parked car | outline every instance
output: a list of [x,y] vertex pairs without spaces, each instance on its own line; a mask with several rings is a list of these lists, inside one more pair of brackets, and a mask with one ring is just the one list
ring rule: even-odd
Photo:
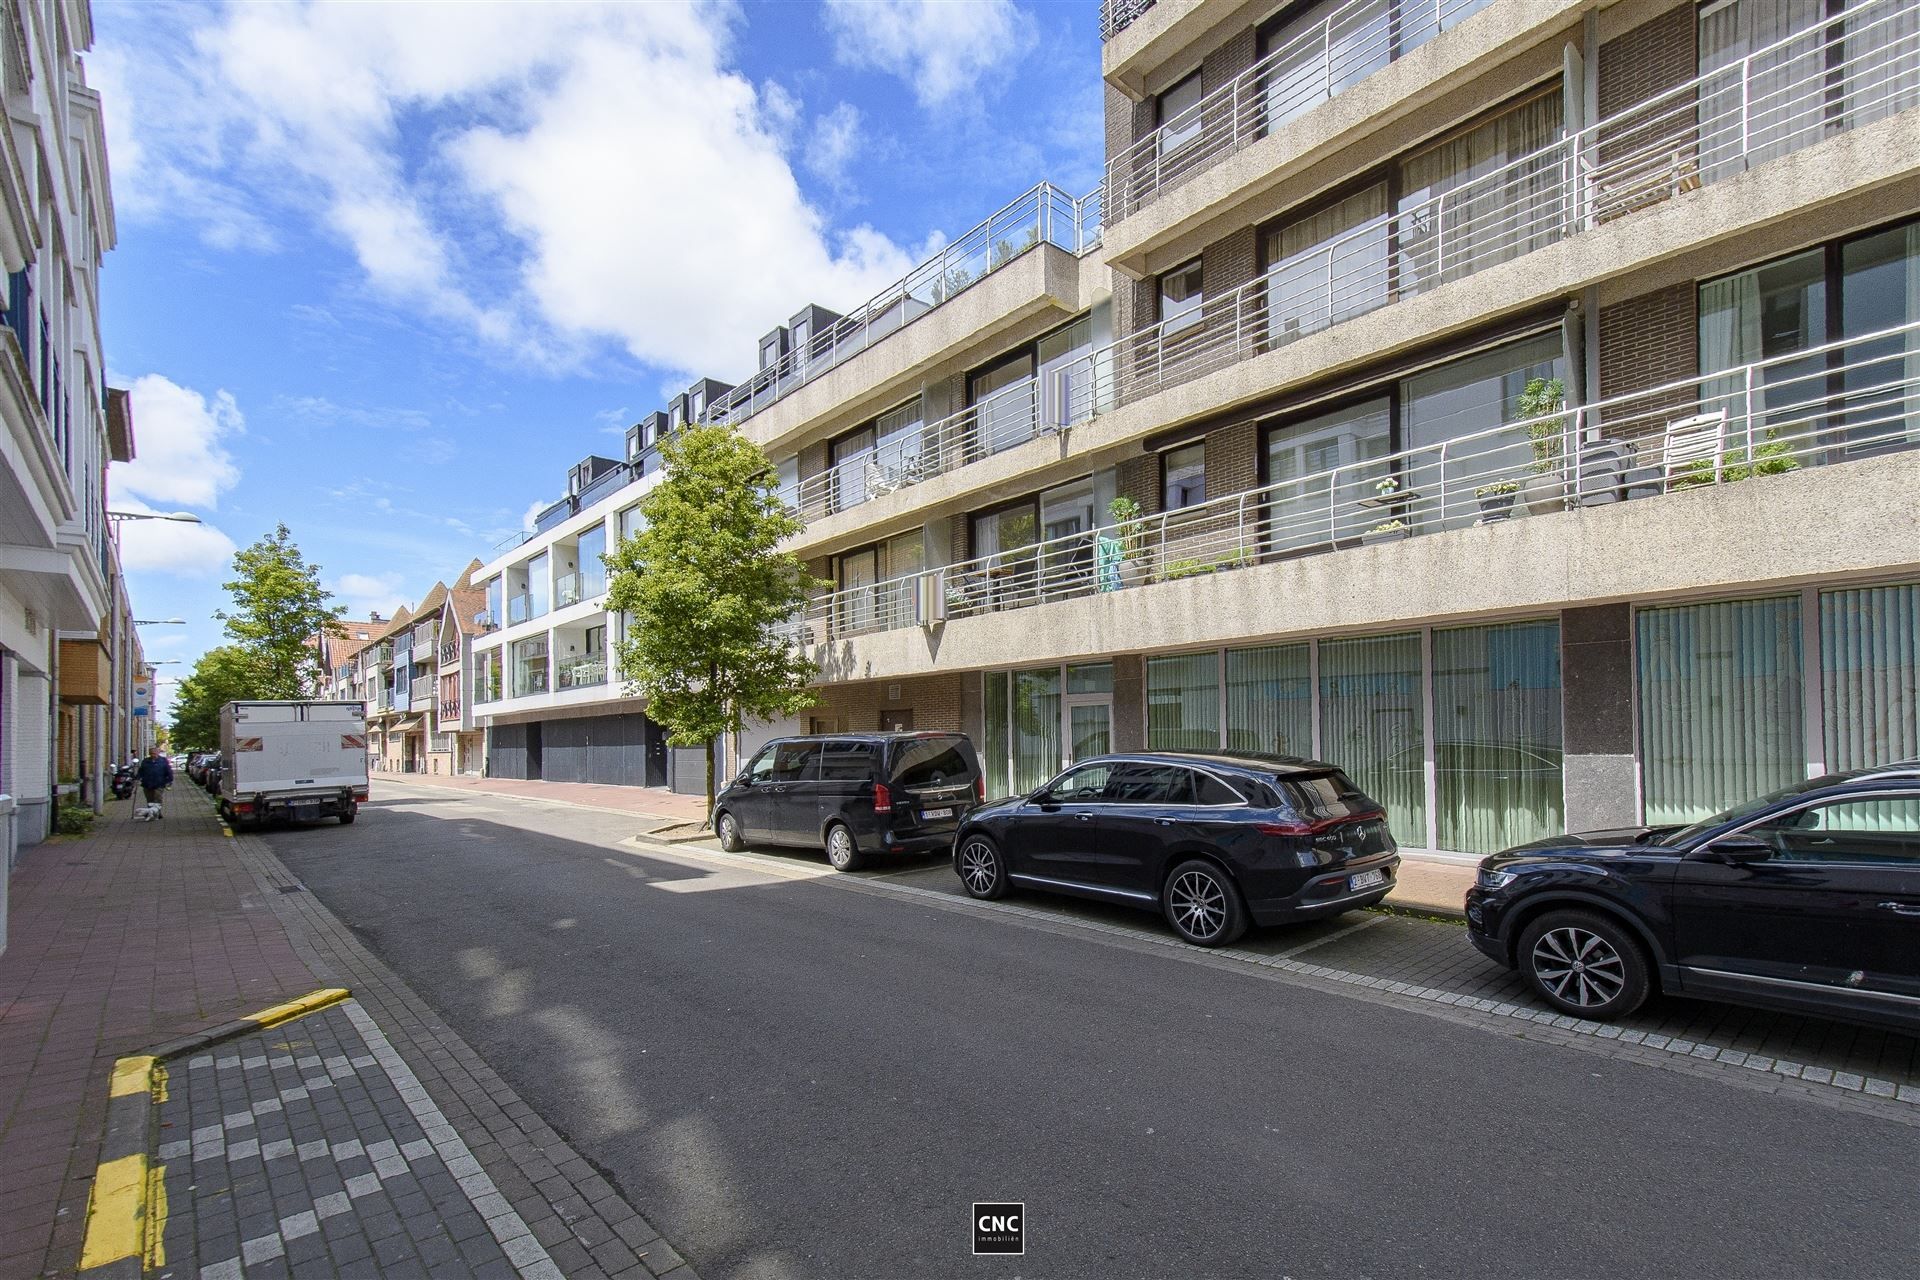
[[1802,781],[1689,826],[1592,833],[1538,841],[1484,859],[1466,901],[1470,939],[1484,954],[1521,972],[1544,1001],[1567,1014],[1600,1021],[1636,1010],[1653,990],[1920,1028],[1920,761]]
[[201,784],[209,794],[217,796],[219,792],[224,768],[224,760],[217,754],[210,754],[204,762],[201,771]]
[[984,797],[984,782],[975,751],[966,735],[946,732],[898,732],[777,738],[757,752],[735,780],[716,797],[714,823],[721,847],[734,852],[754,843],[822,848],[836,870],[853,870],[875,853],[897,854],[948,848],[963,815]]
[[1270,925],[1321,917],[1376,903],[1392,889],[1400,860],[1384,811],[1333,764],[1278,755],[1157,752],[1106,755],[1076,764],[1037,791],[978,808],[962,823],[954,848],[954,867],[968,895],[993,900],[1019,886],[1160,910],[1177,934],[1199,946],[1231,944],[1251,924]]
[[190,781],[198,785],[204,785],[204,771],[211,758],[211,753],[203,752],[193,752],[189,754],[185,771]]

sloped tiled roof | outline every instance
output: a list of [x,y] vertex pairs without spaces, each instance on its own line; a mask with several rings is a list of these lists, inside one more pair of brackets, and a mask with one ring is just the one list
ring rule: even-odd
[[450,593],[451,604],[459,631],[463,634],[479,634],[483,629],[474,622],[474,616],[487,608],[487,592],[481,588],[456,586]]
[[472,588],[472,577],[482,567],[483,563],[479,558],[473,558],[452,585],[452,590],[457,592]]

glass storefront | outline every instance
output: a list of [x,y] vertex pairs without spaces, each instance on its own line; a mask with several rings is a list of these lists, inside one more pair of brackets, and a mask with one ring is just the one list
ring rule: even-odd
[[1232,750],[1303,756],[1313,755],[1312,730],[1313,706],[1309,644],[1299,643],[1258,648],[1228,650],[1225,656],[1227,747]]
[[1459,852],[1484,853],[1564,832],[1560,627],[1555,621],[1437,630],[1433,634],[1433,750],[1438,847]]
[[1920,757],[1920,586],[1905,585],[1824,592],[1819,598],[1820,666],[1824,767],[1835,772]]
[[1009,766],[1009,698],[1010,674],[1004,671],[986,673],[983,684],[985,748],[981,754],[987,797],[994,798],[1012,794]]
[[1424,846],[1427,821],[1424,733],[1425,719],[1421,702],[1421,638],[1418,632],[1320,642],[1319,651],[1320,758],[1339,764],[1362,789],[1386,808],[1396,838],[1414,847]]
[[1645,820],[1652,825],[1690,822],[1805,777],[1807,765],[1803,700],[1800,597],[1784,597],[1642,609],[1636,619],[1640,749]]
[[1014,672],[1012,676],[1012,767],[1011,790],[1018,795],[1031,792],[1058,773],[1062,763],[1061,715],[1061,677],[1057,666]]
[[1220,747],[1220,661],[1218,652],[1209,652],[1150,658],[1147,662],[1147,747],[1151,750],[1214,750]]

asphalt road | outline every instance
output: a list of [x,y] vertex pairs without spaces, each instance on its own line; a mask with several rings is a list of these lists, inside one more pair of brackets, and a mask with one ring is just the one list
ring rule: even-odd
[[[1920,1255],[1920,1129],[1885,1117],[1778,1095],[1223,968],[1173,948],[1135,947],[849,888],[800,859],[767,867],[625,845],[632,818],[493,796],[385,786],[357,823],[268,833],[274,851],[709,1277],[905,1277],[1906,1276]],[[971,1257],[968,1218],[974,1200],[1024,1201],[1029,1221],[1024,1259]]]

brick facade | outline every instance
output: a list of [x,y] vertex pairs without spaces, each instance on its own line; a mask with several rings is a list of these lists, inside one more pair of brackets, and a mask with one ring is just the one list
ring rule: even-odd
[[953,674],[844,686],[830,686],[818,690],[819,703],[801,718],[803,722],[828,721],[839,731],[853,732],[878,730],[882,711],[911,711],[913,730],[965,731],[965,700],[961,675]]
[[[1697,285],[1687,281],[1606,306],[1599,313],[1599,363],[1601,399],[1609,400],[1670,383],[1694,378],[1698,372]],[[1662,395],[1637,398],[1615,409],[1608,435],[1636,437],[1657,433],[1671,414],[1692,403],[1694,396],[1690,387]]]
[[1682,4],[1601,45],[1596,99],[1600,118],[1604,119],[1656,94],[1694,79],[1699,73],[1697,49],[1697,23],[1694,6]]
[[1258,428],[1255,422],[1244,422],[1217,430],[1206,437],[1206,458],[1205,492],[1209,500],[1255,489],[1259,483]]

